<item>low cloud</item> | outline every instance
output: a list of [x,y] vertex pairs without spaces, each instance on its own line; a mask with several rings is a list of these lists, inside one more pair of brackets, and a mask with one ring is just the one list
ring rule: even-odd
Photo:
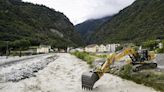
[[51,8],[53,8],[57,11],[63,12],[70,20],[73,24],[77,24],[89,19],[95,19],[100,18],[111,15],[118,13],[119,11],[133,3],[136,0],[24,0],[22,1],[30,2],[34,3],[41,4],[45,5]]

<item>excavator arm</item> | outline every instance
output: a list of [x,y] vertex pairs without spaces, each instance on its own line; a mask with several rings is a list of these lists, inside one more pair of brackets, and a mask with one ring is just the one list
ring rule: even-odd
[[95,70],[88,72],[83,73],[82,76],[82,88],[92,90],[94,85],[96,81],[100,79],[103,75],[105,73],[109,70],[110,67],[109,66],[116,61],[123,57],[127,55],[133,55],[134,58],[136,55],[136,51],[134,49],[130,48],[126,48],[126,49],[117,54],[118,53],[113,53],[109,55],[107,59],[102,65],[100,68],[96,68]]
[[[110,65],[117,61],[123,57],[127,55],[129,55],[129,56],[134,64],[136,61],[140,61],[140,56],[138,52],[137,52],[132,48],[127,48],[125,49],[119,53],[113,53],[108,56],[106,61],[101,65],[102,66],[95,69],[92,71],[86,72],[82,74],[82,87],[83,89],[87,89],[92,90],[94,85],[96,82],[97,81],[103,76],[103,74],[110,70]],[[153,55],[149,57],[150,60],[153,56],[154,59],[154,54],[150,54]],[[149,56],[144,56],[147,57]]]
[[110,54],[105,62],[102,66],[101,69],[98,69],[94,72],[98,73],[99,77],[99,78],[111,68],[109,66],[123,57],[127,55],[131,56],[132,58],[136,58],[137,57],[137,53],[134,49],[130,48],[126,48],[126,49],[117,54],[118,53],[114,53]]

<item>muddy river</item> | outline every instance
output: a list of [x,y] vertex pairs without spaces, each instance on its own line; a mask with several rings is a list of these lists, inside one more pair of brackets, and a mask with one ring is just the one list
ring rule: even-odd
[[[31,77],[27,79],[22,80],[18,82],[4,82],[0,83],[0,92],[85,92],[85,90],[82,90],[81,87],[81,74],[84,72],[89,70],[89,66],[84,62],[74,56],[73,56],[69,54],[64,53],[60,54],[57,54],[60,56],[53,62],[52,62],[46,66],[43,70],[40,70],[37,74],[36,72],[36,77]],[[110,75],[111,74],[106,74],[96,83],[92,92],[157,92],[152,88],[137,84],[133,82],[122,79],[116,76]]]

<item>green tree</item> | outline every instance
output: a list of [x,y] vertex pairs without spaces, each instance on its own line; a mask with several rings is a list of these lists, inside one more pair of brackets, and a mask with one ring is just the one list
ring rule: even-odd
[[0,55],[1,55],[5,54],[6,50],[6,43],[4,41],[0,41]]
[[21,57],[22,56],[21,53],[22,55],[21,51],[24,50],[28,49],[28,48],[30,45],[30,41],[28,40],[23,39],[21,40],[17,40],[13,42],[13,46],[15,50],[19,50],[20,52],[19,56]]
[[148,40],[150,41],[143,42],[143,48],[146,48],[151,50],[155,50],[158,44],[158,42],[154,40]]

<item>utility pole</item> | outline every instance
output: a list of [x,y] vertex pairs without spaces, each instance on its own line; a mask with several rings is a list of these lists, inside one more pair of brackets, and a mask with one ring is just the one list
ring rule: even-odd
[[6,49],[6,60],[8,57],[9,48],[8,50],[9,47],[8,46],[8,42],[7,40]]

